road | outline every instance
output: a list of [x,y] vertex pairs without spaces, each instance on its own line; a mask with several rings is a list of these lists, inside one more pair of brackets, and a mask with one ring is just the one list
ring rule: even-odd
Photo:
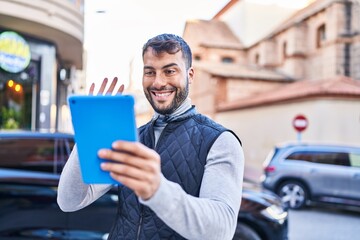
[[347,240],[360,239],[359,231],[360,221],[360,211],[349,211],[336,209],[329,207],[321,207],[318,206],[314,207],[310,207],[303,210],[291,210],[289,214],[289,240],[339,240]]

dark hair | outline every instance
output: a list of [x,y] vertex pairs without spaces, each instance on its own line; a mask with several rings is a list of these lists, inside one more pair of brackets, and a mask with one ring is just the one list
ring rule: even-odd
[[186,42],[185,43],[184,39],[179,36],[172,34],[160,34],[150,39],[145,43],[143,47],[142,55],[143,57],[145,53],[149,47],[151,47],[154,53],[157,55],[162,53],[165,52],[169,54],[174,54],[180,51],[182,51],[183,57],[185,59],[186,63],[186,68],[189,69],[192,65],[192,54],[190,48]]

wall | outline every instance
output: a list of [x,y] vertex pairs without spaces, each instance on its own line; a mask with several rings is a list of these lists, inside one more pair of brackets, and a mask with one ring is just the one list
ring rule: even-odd
[[225,126],[235,131],[243,142],[245,157],[246,168],[253,173],[255,173],[255,180],[259,180],[262,170],[262,164],[270,150],[278,143],[290,141],[297,141],[297,134],[292,125],[293,118],[298,114],[303,114],[308,118],[309,124],[308,128],[302,133],[302,141],[310,141],[340,143],[356,144],[360,146],[360,103],[359,99],[350,99],[314,98],[310,100],[289,102],[285,104],[280,104],[218,113],[215,119]]
[[192,100],[192,103],[196,105],[197,107],[201,108],[201,113],[206,115],[210,117],[213,117],[215,113],[215,95],[218,90],[216,86],[217,80],[211,77],[211,75],[206,72],[199,69],[196,69],[193,83],[189,85],[190,91],[189,95]]
[[231,102],[232,101],[241,98],[248,97],[253,94],[259,94],[262,92],[267,92],[272,90],[284,84],[279,82],[274,81],[264,80],[260,80],[238,79],[227,79],[227,89],[226,87],[227,95],[227,101]]

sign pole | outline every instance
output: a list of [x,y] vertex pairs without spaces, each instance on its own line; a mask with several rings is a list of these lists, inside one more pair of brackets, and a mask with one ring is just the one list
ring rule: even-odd
[[297,138],[299,144],[301,141],[301,133],[299,130],[297,133]]
[[303,115],[301,114],[299,114],[295,116],[292,122],[292,124],[294,128],[297,132],[297,140],[299,144],[301,141],[301,135],[302,131],[304,131],[308,126],[308,122],[307,118]]

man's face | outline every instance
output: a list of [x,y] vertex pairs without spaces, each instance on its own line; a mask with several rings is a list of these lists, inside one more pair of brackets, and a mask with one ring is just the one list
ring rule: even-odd
[[144,66],[143,73],[143,89],[146,96],[155,111],[163,115],[170,114],[176,110],[187,97],[189,85],[192,81],[194,72],[192,68],[186,70],[186,65],[181,50],[175,54],[169,54],[165,52],[159,55],[155,55],[150,47],[145,53],[143,57]]

